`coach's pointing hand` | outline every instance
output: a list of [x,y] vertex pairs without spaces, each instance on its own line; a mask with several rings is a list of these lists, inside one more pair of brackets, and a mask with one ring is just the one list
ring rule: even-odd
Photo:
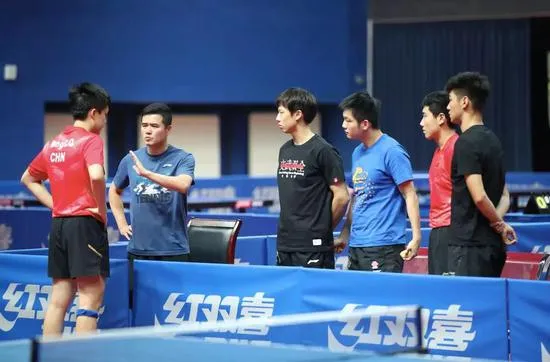
[[143,165],[139,159],[135,154],[133,151],[129,151],[130,154],[134,163],[133,169],[134,169],[139,176],[144,176],[145,178],[148,172],[149,172]]

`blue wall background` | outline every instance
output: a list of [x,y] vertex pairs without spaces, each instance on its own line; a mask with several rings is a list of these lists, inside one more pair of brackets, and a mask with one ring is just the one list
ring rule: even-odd
[[[140,103],[159,101],[209,108],[220,115],[222,123],[222,174],[247,174],[247,107],[271,107],[278,93],[289,86],[301,86],[314,92],[321,104],[323,136],[341,151],[347,171],[354,143],[346,140],[341,129],[341,115],[336,105],[346,95],[366,86],[355,82],[354,76],[366,74],[366,32],[367,0],[296,0],[292,2],[269,0],[159,0],[155,2],[124,0],[98,2],[59,0],[47,3],[23,0],[0,3],[0,64],[13,63],[19,65],[19,79],[15,82],[0,82],[0,104],[4,125],[3,148],[9,154],[0,170],[0,179],[17,179],[43,142],[43,116],[45,102],[64,102],[69,85],[86,80],[102,84],[117,102],[126,103],[124,108],[113,109],[109,122],[109,157],[110,173],[124,154],[136,144],[135,119]],[[486,122],[502,140],[506,154],[506,166],[509,171],[531,170],[530,24],[528,19],[415,24],[376,24],[374,28],[374,95],[382,100],[381,128],[400,141],[410,152],[414,170],[428,169],[434,145],[423,139],[419,126],[421,99],[426,93],[443,87],[448,77],[462,70],[478,70],[489,75],[493,88],[486,114]]]
[[117,102],[141,102],[158,101],[200,104],[214,103],[221,104],[271,104],[278,93],[292,85],[311,89],[322,103],[336,103],[348,93],[358,89],[353,80],[355,74],[366,74],[365,38],[366,0],[297,0],[292,2],[269,0],[195,0],[175,1],[171,0],[143,1],[123,0],[98,2],[67,0],[48,2],[21,0],[0,3],[0,64],[13,63],[19,66],[19,79],[15,82],[0,82],[0,106],[5,126],[4,149],[12,152],[0,172],[0,179],[17,179],[43,143],[43,116],[45,101],[65,101],[69,85],[86,80],[102,84]]

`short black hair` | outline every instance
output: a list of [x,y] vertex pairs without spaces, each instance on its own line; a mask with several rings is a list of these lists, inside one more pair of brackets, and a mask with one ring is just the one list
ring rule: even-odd
[[69,91],[68,97],[69,99],[70,112],[75,120],[85,120],[90,110],[95,109],[99,111],[103,111],[111,105],[111,100],[107,91],[100,86],[92,83],[85,82],[73,86]]
[[293,87],[285,90],[276,98],[276,107],[282,106],[288,109],[292,114],[299,110],[302,112],[305,123],[310,124],[317,114],[318,109],[316,97],[310,92],[301,88]]
[[378,129],[379,125],[378,120],[381,103],[379,100],[373,97],[366,91],[359,91],[348,96],[339,104],[339,108],[343,111],[346,110],[350,110],[353,116],[359,123],[365,120],[369,121],[374,129]]
[[445,116],[446,122],[448,126],[452,127],[449,112],[447,108],[449,101],[449,95],[444,91],[436,91],[430,93],[425,96],[422,102],[422,107],[428,107],[429,111],[435,116],[442,114]]
[[488,77],[477,72],[462,72],[451,77],[447,82],[445,88],[448,93],[453,91],[460,96],[467,96],[470,100],[474,109],[481,112],[483,110],[490,93],[490,85]]
[[154,115],[154,114],[162,116],[163,125],[168,126],[172,124],[172,112],[170,108],[167,104],[161,103],[153,103],[148,105],[143,109],[141,113],[141,117],[148,115]]

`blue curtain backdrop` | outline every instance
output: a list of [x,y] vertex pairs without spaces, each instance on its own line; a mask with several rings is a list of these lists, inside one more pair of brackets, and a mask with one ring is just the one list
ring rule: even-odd
[[531,170],[531,153],[530,62],[530,33],[529,20],[497,20],[442,22],[410,24],[375,24],[374,29],[374,75],[373,94],[382,101],[382,129],[402,143],[410,153],[414,170],[428,169],[435,144],[424,140],[419,125],[421,114],[420,104],[424,95],[433,90],[443,89],[447,79],[456,73],[468,70],[482,72],[490,78],[492,90],[485,112],[485,122],[499,136],[505,151],[507,171]]

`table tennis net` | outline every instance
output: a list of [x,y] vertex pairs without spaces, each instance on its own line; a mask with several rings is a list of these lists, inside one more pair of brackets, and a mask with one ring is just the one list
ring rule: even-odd
[[61,362],[78,360],[82,362],[127,361],[138,362],[159,361],[255,361],[262,362],[297,361],[359,361],[401,356],[422,351],[421,324],[421,314],[419,306],[396,306],[375,309],[356,307],[349,310],[296,314],[268,317],[243,318],[235,320],[187,323],[107,330],[88,335],[68,335],[55,339],[37,338],[33,345],[32,362]]

